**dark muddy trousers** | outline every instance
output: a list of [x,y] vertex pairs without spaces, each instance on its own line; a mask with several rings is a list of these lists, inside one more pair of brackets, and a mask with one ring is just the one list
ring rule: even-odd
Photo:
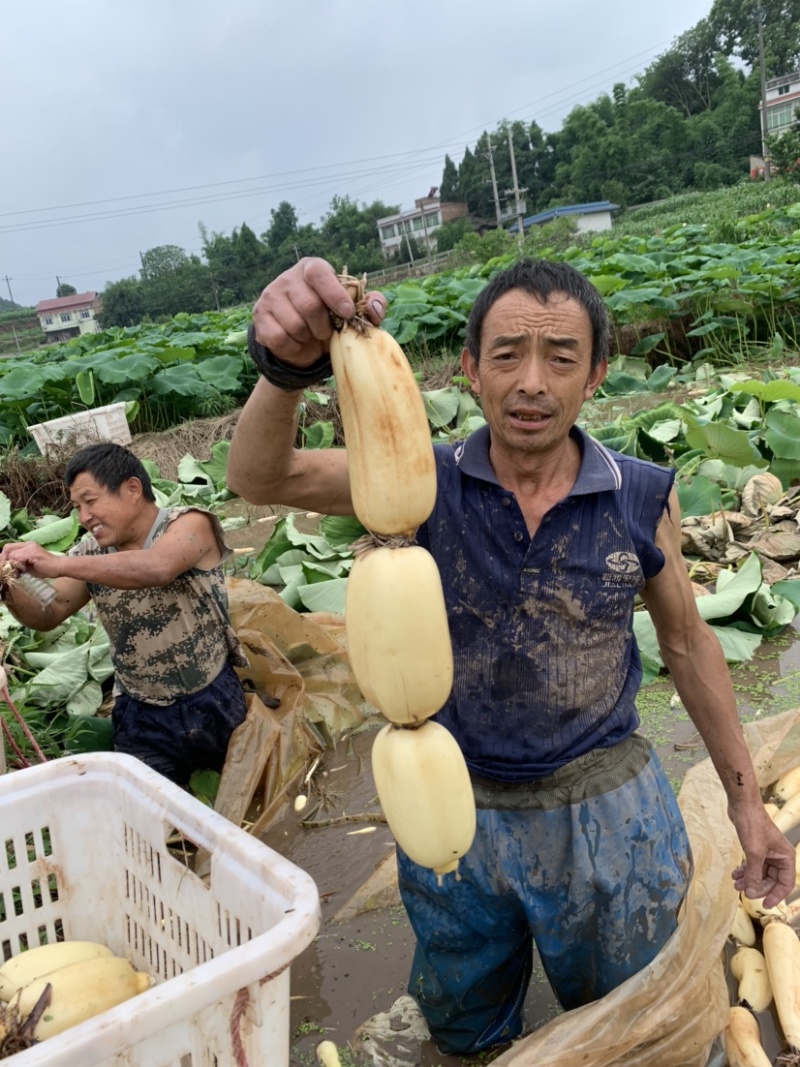
[[523,1028],[523,1006],[532,970],[532,944],[536,943],[546,975],[566,1011],[602,997],[652,961],[676,928],[678,910],[688,884],[692,864],[685,828],[672,790],[653,751],[631,779],[599,795],[592,795],[592,768],[585,766],[541,801],[555,806],[522,810],[478,810],[475,843],[459,865],[459,877],[444,875],[441,888],[434,873],[413,863],[398,849],[400,892],[418,940],[408,990],[417,1000],[440,1052],[469,1054],[519,1036]]
[[242,685],[228,662],[210,685],[167,706],[151,705],[121,692],[116,698],[112,714],[114,749],[132,755],[181,786],[186,786],[194,770],[222,770],[231,733],[245,718],[247,709]]

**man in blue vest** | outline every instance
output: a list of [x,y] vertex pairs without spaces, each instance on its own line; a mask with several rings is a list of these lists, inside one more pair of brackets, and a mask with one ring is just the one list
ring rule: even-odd
[[[482,404],[486,425],[456,446],[435,445],[438,485],[435,508],[417,538],[433,555],[442,575],[453,648],[456,683],[437,719],[458,739],[473,780],[478,826],[474,844],[459,866],[460,879],[438,879],[398,850],[400,888],[417,940],[409,990],[417,1000],[441,1052],[467,1054],[519,1036],[535,941],[549,980],[565,1010],[602,997],[652,960],[673,932],[692,869],[688,841],[674,795],[650,744],[639,735],[635,698],[643,675],[631,624],[635,596],[640,593],[653,618],[665,663],[724,785],[746,861],[732,874],[736,888],[773,905],[794,886],[794,851],[766,814],[739,724],[732,686],[719,643],[699,616],[681,552],[680,517],[672,470],[610,452],[575,426],[581,408],[606,374],[609,324],[601,297],[582,275],[566,264],[522,261],[495,276],[478,296],[469,319],[461,367]],[[262,374],[238,422],[229,458],[229,486],[252,502],[291,505],[331,514],[352,514],[346,451],[295,451],[297,408],[304,388],[329,376],[330,311],[346,319],[354,315],[353,303],[323,260],[303,260],[265,289],[254,310],[250,350]],[[374,292],[367,297],[373,321],[381,321],[386,305]]]

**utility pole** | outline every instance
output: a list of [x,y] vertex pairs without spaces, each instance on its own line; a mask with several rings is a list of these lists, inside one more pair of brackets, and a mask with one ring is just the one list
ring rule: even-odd
[[13,296],[10,285],[10,280],[12,280],[7,274],[3,279],[6,283],[9,293],[9,298],[12,303],[14,303]]
[[406,240],[407,246],[411,267],[415,267],[415,262],[414,258],[408,230],[408,219],[403,220],[403,229]]
[[56,294],[58,297],[58,292],[61,286],[61,284],[60,279],[58,275],[56,275],[57,287]]
[[486,154],[489,161],[493,194],[496,211],[497,228],[502,230],[502,219],[494,164],[493,151],[493,146],[491,140],[489,140]]
[[220,312],[220,308],[217,285],[213,273],[209,270],[209,275],[211,280],[212,290],[217,312]]
[[763,29],[763,9],[761,0],[758,0],[757,12],[758,16],[758,33],[761,101],[762,152],[764,160],[764,176],[765,182],[769,182],[771,178],[771,169],[767,139],[768,130],[765,63]]
[[521,245],[524,238],[524,230],[520,195],[528,190],[524,188],[520,189],[518,185],[515,157],[511,127],[509,126],[507,131],[511,163],[513,186],[513,190],[506,190],[507,194],[514,194],[515,210],[517,216],[518,232],[518,240]]
[[425,210],[424,201],[421,210],[421,214],[425,245],[425,258],[429,257],[431,253]]

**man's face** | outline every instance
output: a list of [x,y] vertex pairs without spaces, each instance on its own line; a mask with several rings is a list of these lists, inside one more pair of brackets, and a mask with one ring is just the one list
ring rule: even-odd
[[91,533],[102,547],[120,547],[125,544],[138,511],[141,500],[141,486],[138,479],[132,478],[122,483],[115,494],[99,484],[92,475],[82,472],[76,476],[70,488],[70,501],[77,510],[79,521],[86,530]]
[[491,430],[493,448],[509,455],[538,455],[556,451],[565,442],[585,400],[591,396],[604,378],[607,366],[605,359],[595,369],[591,368],[592,332],[589,316],[580,303],[565,294],[553,293],[545,304],[523,290],[512,290],[498,299],[485,316],[482,329],[479,361],[475,361],[466,349],[462,354],[462,368],[470,380],[474,392],[481,397],[483,412]]

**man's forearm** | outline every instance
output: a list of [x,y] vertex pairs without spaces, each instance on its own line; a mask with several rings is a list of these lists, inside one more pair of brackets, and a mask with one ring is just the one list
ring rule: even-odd
[[155,552],[144,550],[133,550],[100,555],[64,556],[61,565],[61,576],[87,582],[91,582],[117,589],[129,590],[164,586],[175,578],[174,568],[166,570],[160,557]]
[[257,383],[237,422],[228,458],[227,481],[230,490],[255,504],[273,504],[283,502],[284,488],[290,478],[298,425],[298,410],[302,393],[289,393],[276,388],[261,378]]
[[44,605],[38,600],[24,591],[18,584],[11,589],[7,590],[4,596],[4,603],[15,619],[23,625],[32,629],[45,632],[53,628],[56,624],[53,618],[52,604]]
[[706,625],[702,625],[687,640],[685,647],[678,649],[662,648],[662,655],[682,702],[703,740],[732,805],[760,801],[760,794],[752,763],[739,722],[734,693],[722,650],[714,634]]

